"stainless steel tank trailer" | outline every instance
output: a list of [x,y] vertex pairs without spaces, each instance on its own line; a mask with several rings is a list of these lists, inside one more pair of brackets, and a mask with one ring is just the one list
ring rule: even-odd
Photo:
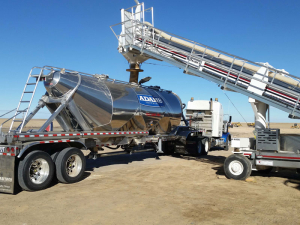
[[[0,192],[13,193],[17,182],[23,190],[34,191],[47,188],[55,175],[61,183],[72,183],[81,180],[86,166],[85,156],[80,149],[91,150],[88,157],[96,159],[102,155],[97,153],[104,146],[108,147],[112,146],[121,147],[126,152],[130,153],[134,151],[155,151],[159,153],[171,153],[176,152],[199,155],[206,154],[212,145],[228,145],[221,133],[219,137],[205,136],[199,122],[204,115],[200,107],[192,108],[194,115],[188,119],[198,121],[197,127],[189,126],[186,120],[186,126],[179,126],[183,117],[182,110],[184,105],[176,94],[171,91],[164,90],[157,86],[143,86],[142,84],[151,78],[145,78],[137,82],[124,82],[111,79],[106,75],[90,74],[50,66],[34,67],[30,73],[14,116],[6,120],[0,127]],[[23,131],[26,125],[40,109],[46,106],[52,114],[38,130]],[[37,87],[41,80],[47,91],[45,95],[41,97],[35,109],[30,114],[29,112]],[[61,132],[45,132],[46,127],[55,119],[64,131]],[[207,113],[212,113],[212,105],[218,104],[212,100],[204,105],[209,107]],[[3,132],[2,127],[7,121],[11,121],[8,132]],[[218,116],[218,121],[223,120],[223,113]],[[223,129],[223,125],[219,124],[217,130]],[[26,115],[21,119],[17,118],[23,113]],[[137,73],[133,70],[131,74]],[[229,134],[226,129],[227,137]]]

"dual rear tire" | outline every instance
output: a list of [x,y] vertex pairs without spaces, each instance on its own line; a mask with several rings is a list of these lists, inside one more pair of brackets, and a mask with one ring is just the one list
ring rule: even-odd
[[43,151],[36,150],[31,152],[24,158],[20,161],[18,168],[18,178],[19,184],[23,190],[32,191],[36,191],[44,189],[48,187],[52,181],[56,173],[57,180],[63,183],[72,183],[80,181],[82,178],[85,170],[86,164],[85,158],[81,150],[77,148],[69,147],[59,152],[55,153],[51,156],[47,153]]
[[206,139],[204,140],[200,139],[202,140],[198,140],[197,145],[197,151],[196,156],[207,155],[209,151],[210,147],[209,145],[209,141]]
[[71,147],[65,149],[59,153],[55,161],[56,169],[56,175],[58,180],[63,183],[74,183],[80,181],[83,176],[86,167],[86,163],[85,158],[81,150]]

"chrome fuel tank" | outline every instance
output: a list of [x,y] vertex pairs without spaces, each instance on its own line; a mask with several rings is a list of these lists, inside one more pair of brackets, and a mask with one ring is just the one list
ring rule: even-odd
[[[73,96],[70,106],[69,106],[60,113],[60,124],[64,123],[63,127],[67,127],[71,131],[79,130],[102,131],[148,131],[152,134],[164,134],[169,133],[172,129],[180,124],[182,112],[182,106],[180,98],[175,94],[170,91],[166,91],[156,87],[146,87],[131,83],[126,83],[113,80],[101,75],[93,76],[85,76],[81,75],[81,82],[79,87]],[[49,95],[53,97],[59,97],[65,94],[76,86],[78,82],[78,77],[71,73],[62,73],[56,70],[52,75],[47,77],[44,83],[46,89]],[[59,104],[47,104],[48,109],[52,112],[56,110]],[[79,114],[74,115],[74,107]],[[68,108],[73,106],[73,111]]]

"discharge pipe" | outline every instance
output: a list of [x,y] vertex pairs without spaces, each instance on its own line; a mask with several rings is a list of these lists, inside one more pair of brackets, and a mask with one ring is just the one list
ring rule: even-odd
[[130,72],[130,77],[129,81],[130,83],[134,82],[132,83],[137,83],[138,85],[139,73],[139,72],[143,72],[142,68],[141,70],[140,68],[140,64],[136,63],[132,63],[134,64],[130,64],[130,69],[125,70],[129,72]]

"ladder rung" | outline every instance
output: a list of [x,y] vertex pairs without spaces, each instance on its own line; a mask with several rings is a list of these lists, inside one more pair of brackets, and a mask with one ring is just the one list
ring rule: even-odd
[[20,111],[16,111],[19,112],[26,112],[26,110],[18,110]]
[[23,122],[23,120],[14,120],[14,122]]
[[21,103],[29,103],[31,101],[21,101]]
[[35,85],[37,83],[27,83],[27,85]]
[[26,91],[23,93],[33,93],[33,91]]

